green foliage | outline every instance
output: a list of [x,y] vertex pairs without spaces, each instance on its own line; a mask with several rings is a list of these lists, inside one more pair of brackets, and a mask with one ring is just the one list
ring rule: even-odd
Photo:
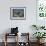
[[35,27],[37,26],[35,25],[31,25]]
[[41,26],[40,29],[44,29],[45,27],[46,26]]
[[36,25],[32,25],[33,29],[35,26],[36,30],[38,30],[38,27]]
[[45,35],[46,37],[46,33],[44,32],[36,32],[33,34],[37,39],[42,39]]
[[34,29],[35,26],[36,30],[42,29],[45,29],[45,26],[39,26],[39,27],[36,25],[32,25]]

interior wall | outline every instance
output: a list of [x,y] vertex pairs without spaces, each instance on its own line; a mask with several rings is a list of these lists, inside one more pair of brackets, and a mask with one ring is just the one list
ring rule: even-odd
[[[6,32],[10,32],[9,28],[14,27],[18,27],[19,28],[19,32],[29,32],[30,34],[30,36],[32,36],[32,32],[33,32],[31,28],[32,23],[33,24],[36,24],[36,0],[0,0],[0,34],[2,34]],[[26,20],[11,20],[10,17],[10,7],[26,7]]]

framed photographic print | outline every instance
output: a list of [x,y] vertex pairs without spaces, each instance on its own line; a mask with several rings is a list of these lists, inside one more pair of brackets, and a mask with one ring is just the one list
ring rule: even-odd
[[21,20],[26,19],[26,7],[11,7],[10,10],[10,19],[15,20]]

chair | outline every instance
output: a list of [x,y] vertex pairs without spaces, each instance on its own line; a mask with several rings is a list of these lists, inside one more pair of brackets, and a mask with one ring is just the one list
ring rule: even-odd
[[[29,42],[29,33],[21,33],[21,36],[22,38],[20,40],[22,39],[22,40],[24,40],[24,41],[22,41],[19,43],[19,46],[30,46],[30,42]],[[25,39],[25,40],[24,40]]]
[[15,39],[16,41],[17,39],[16,44],[16,46],[18,46],[18,31],[18,27],[14,28],[11,28],[11,33],[5,33],[5,46],[7,46],[8,42],[7,43],[7,38],[14,37],[12,36],[17,36]]
[[11,37],[12,36],[17,36],[15,39],[16,41],[16,46],[18,46],[18,33],[17,34],[17,35],[16,34],[12,34],[6,33],[5,36],[5,46],[9,45],[8,44],[7,39]]

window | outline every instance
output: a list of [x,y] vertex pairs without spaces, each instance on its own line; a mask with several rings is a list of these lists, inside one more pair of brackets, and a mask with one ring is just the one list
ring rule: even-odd
[[37,15],[40,17],[46,17],[46,0],[37,0]]

